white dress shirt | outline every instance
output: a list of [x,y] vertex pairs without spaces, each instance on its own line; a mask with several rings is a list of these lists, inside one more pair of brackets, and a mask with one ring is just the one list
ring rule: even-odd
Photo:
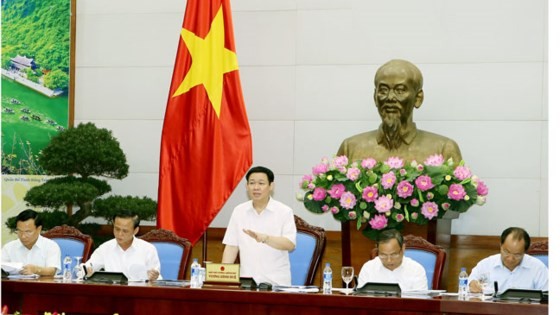
[[391,271],[384,266],[383,265],[381,259],[377,257],[365,263],[360,271],[358,282],[360,288],[369,282],[390,283],[398,283],[402,291],[426,290],[428,289],[427,278],[425,270],[419,263],[405,256],[400,266]]
[[248,229],[269,235],[287,237],[295,246],[296,242],[296,227],[292,208],[271,198],[266,207],[259,215],[252,205],[252,201],[248,201],[235,207],[231,217],[222,244],[233,246],[238,246],[240,259],[240,277],[251,277],[258,283],[267,282],[273,285],[291,285],[291,277],[289,255],[288,250],[278,250],[264,243],[260,243],[242,231]]
[[31,249],[27,249],[21,242],[19,239],[7,243],[2,249],[2,262],[19,262],[25,265],[30,264],[42,267],[53,267],[57,268],[57,272],[61,270],[61,252],[60,248],[56,242],[52,240],[39,235],[36,242]]
[[147,271],[151,269],[156,269],[159,273],[160,269],[160,263],[157,251],[154,245],[146,241],[134,237],[132,244],[127,250],[123,250],[118,244],[116,239],[109,240],[98,247],[93,253],[91,258],[85,263],[97,271],[103,268],[105,271],[116,272],[123,272],[129,280],[144,280],[148,279]]
[[510,288],[541,290],[548,290],[548,270],[544,264],[538,259],[529,255],[525,254],[522,259],[521,263],[512,271],[503,265],[500,254],[495,254],[482,260],[473,268],[469,278],[469,282],[473,280],[478,280],[482,274],[486,274],[488,277],[489,284],[493,285],[494,281],[498,281],[498,294]]

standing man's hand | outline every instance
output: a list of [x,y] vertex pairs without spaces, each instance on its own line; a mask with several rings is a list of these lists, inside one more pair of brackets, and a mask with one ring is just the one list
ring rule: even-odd
[[269,236],[263,233],[258,233],[248,229],[243,229],[244,234],[245,233],[256,240],[257,242],[262,243],[266,243],[268,239]]

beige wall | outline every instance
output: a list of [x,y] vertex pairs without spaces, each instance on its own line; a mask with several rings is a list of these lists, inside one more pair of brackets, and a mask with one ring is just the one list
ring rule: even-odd
[[[380,123],[372,101],[372,76],[379,65],[392,58],[403,58],[415,62],[425,75],[425,102],[414,115],[419,127],[454,138],[459,144],[465,159],[474,172],[486,181],[491,191],[485,207],[474,207],[453,223],[453,234],[496,235],[509,225],[523,225],[532,236],[548,236],[547,142],[548,108],[547,0],[487,1],[408,0],[396,1],[362,0],[231,0],[240,72],[254,143],[254,162],[272,167],[277,175],[276,198],[292,206],[296,213],[312,224],[323,226],[329,230],[339,230],[339,224],[328,215],[320,216],[308,212],[295,198],[298,181],[324,156],[333,156],[343,138],[374,128]],[[161,126],[185,5],[185,0],[78,0],[77,7],[76,91],[76,123],[90,121],[113,131],[127,155],[131,173],[123,182],[111,182],[115,194],[148,195],[156,200]],[[242,183],[213,223],[213,227],[225,227],[234,205],[246,199]]]

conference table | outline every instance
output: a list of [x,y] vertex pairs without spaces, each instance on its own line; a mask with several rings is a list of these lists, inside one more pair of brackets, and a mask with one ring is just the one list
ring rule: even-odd
[[338,292],[328,295],[317,293],[300,293],[247,290],[230,286],[208,285],[201,289],[146,283],[113,284],[65,283],[58,279],[43,278],[31,280],[2,280],[2,306],[7,305],[10,312],[19,311],[25,314],[42,315],[46,312],[63,312],[67,315],[106,314],[132,315],[187,314],[281,314],[298,315],[383,314],[480,314],[535,315],[548,313],[548,304],[510,302],[484,301],[472,296],[467,300],[460,300],[452,296],[385,297],[377,296],[348,295]]

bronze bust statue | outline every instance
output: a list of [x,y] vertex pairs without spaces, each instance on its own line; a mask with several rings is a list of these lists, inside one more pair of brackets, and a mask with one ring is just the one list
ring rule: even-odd
[[375,74],[375,81],[374,101],[382,121],[378,129],[355,135],[344,140],[340,146],[337,155],[345,155],[352,161],[371,157],[379,161],[384,161],[393,156],[397,156],[409,162],[413,160],[422,163],[428,157],[435,154],[442,154],[445,160],[452,158],[457,164],[462,158],[459,147],[454,140],[434,133],[417,129],[413,119],[413,110],[421,106],[424,98],[422,74],[416,66],[407,60],[391,60],[380,67]]

